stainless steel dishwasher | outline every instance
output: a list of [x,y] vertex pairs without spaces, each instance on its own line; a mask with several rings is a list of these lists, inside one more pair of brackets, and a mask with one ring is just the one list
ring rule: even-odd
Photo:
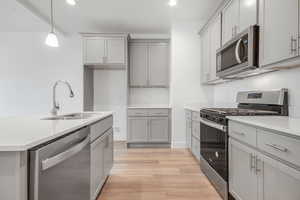
[[90,128],[84,128],[75,132],[43,145],[41,145],[30,150],[29,155],[30,164],[29,193],[29,200],[90,200]]

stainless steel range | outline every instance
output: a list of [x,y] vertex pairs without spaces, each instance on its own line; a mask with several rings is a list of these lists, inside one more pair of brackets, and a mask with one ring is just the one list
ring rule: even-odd
[[208,108],[200,110],[201,118],[200,126],[201,140],[200,150],[201,156],[201,160],[200,164],[203,171],[219,193],[224,199],[230,198],[228,192],[228,122],[226,118],[228,116],[243,116],[266,115],[277,115],[288,116],[288,93],[287,89],[280,89],[282,90],[262,91],[238,92],[237,98],[238,108]]

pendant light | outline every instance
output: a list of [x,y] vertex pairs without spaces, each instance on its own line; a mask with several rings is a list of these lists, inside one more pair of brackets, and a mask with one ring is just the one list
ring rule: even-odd
[[46,45],[53,47],[59,47],[59,44],[57,36],[54,31],[54,27],[53,12],[53,0],[50,0],[51,4],[51,30],[49,34],[47,36],[45,42]]

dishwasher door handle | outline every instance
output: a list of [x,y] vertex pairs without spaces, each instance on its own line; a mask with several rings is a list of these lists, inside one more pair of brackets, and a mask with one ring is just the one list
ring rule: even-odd
[[90,138],[88,135],[84,140],[77,144],[65,151],[50,158],[48,158],[42,161],[42,169],[43,171],[53,167],[58,164],[70,158],[78,153],[87,146],[90,142]]

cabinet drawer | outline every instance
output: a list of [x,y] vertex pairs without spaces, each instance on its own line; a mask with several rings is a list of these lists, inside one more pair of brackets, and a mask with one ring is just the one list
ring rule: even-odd
[[256,136],[257,138],[256,128],[239,123],[231,121],[229,123],[229,136],[239,140],[255,147],[256,147]]
[[280,135],[275,134],[267,131],[262,130],[258,130],[258,148],[277,157],[281,159],[289,162],[295,165],[300,166],[300,140],[295,139]]
[[191,120],[192,118],[192,112],[191,111],[186,109],[185,111],[185,115],[187,120]]
[[146,109],[128,109],[128,116],[148,116],[148,110]]
[[91,126],[91,141],[93,141],[97,138],[101,136],[102,134],[113,126],[113,117],[109,117],[105,119],[104,119],[99,122],[96,123]]
[[200,116],[200,112],[192,112],[192,120],[195,121],[200,121],[201,117]]
[[149,109],[148,111],[148,115],[151,116],[168,116],[169,114],[169,110],[167,109]]
[[200,139],[200,122],[194,121],[192,121],[192,135],[197,138]]
[[200,142],[197,138],[193,137],[192,138],[192,142],[191,147],[192,145],[192,151],[193,155],[198,159],[196,160],[200,160]]

